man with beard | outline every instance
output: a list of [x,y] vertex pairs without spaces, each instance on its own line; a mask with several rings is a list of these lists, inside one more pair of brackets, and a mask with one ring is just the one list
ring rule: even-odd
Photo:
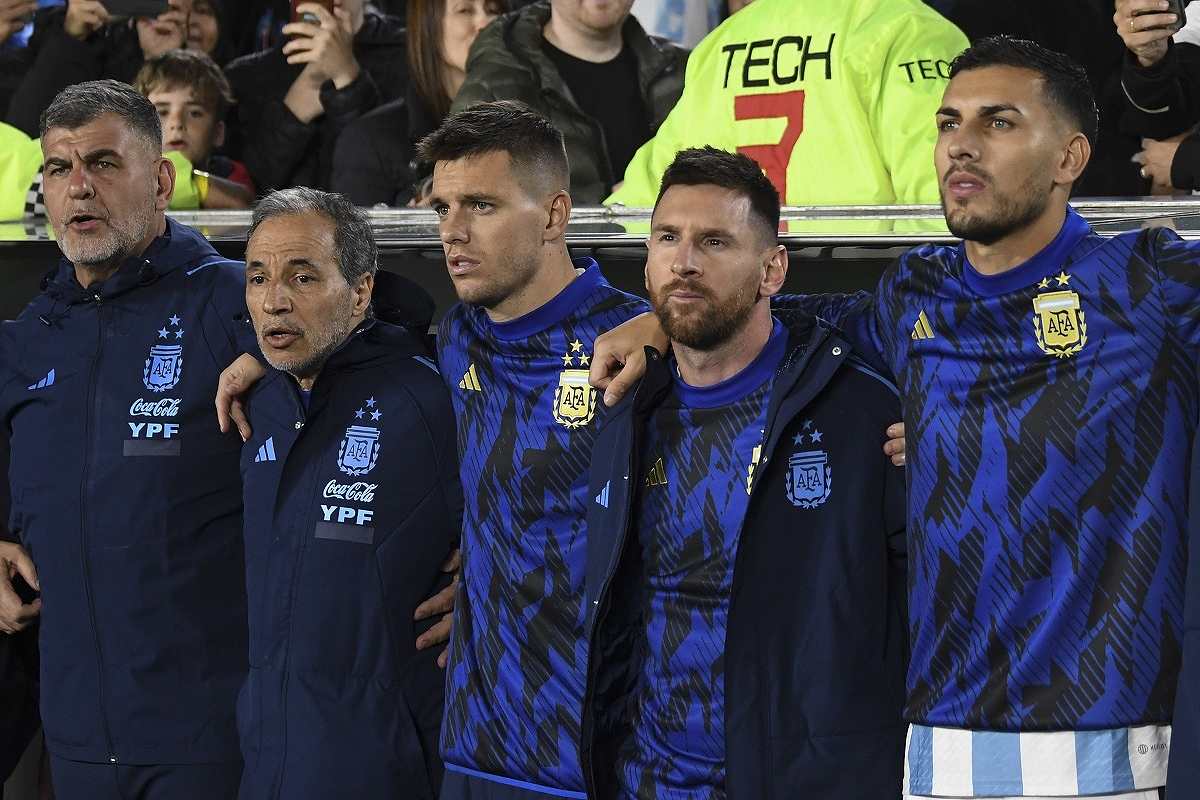
[[219,434],[208,405],[220,371],[229,359],[256,346],[244,319],[242,267],[221,257],[199,233],[166,218],[175,172],[163,155],[159,116],[151,103],[125,83],[97,81],[66,88],[42,115],[45,202],[63,257],[19,319],[0,325],[0,419],[11,441],[12,530],[23,544],[0,543],[0,597],[17,599],[10,582],[18,571],[41,597],[0,619],[0,629],[23,627],[41,608],[41,709],[56,796],[67,800],[227,798],[236,794],[241,764],[234,718],[236,693],[247,669],[238,438]]
[[[1195,249],[1162,227],[1102,239],[1067,205],[1071,188],[1088,163],[1097,124],[1095,104],[1084,71],[1066,58],[1029,42],[994,37],[980,42],[957,57],[937,121],[936,162],[946,220],[962,246],[916,248],[887,270],[873,298],[804,301],[845,329],[855,344],[899,379],[908,433],[911,657],[906,714],[910,727],[903,791],[913,797],[1093,797],[1150,800],[1165,783],[1174,703],[1184,641],[1184,583],[1190,454],[1200,403],[1198,380],[1200,277]],[[614,362],[639,349],[616,342],[612,354],[596,356]],[[1200,657],[1189,638],[1186,660]]]
[[877,450],[881,431],[900,411],[895,387],[856,359],[844,337],[811,316],[794,313],[788,325],[771,314],[770,299],[783,284],[789,259],[777,240],[780,201],[770,181],[749,157],[708,148],[682,151],[665,172],[651,227],[645,280],[656,316],[674,344],[669,358],[652,356],[642,383],[600,425],[592,463],[586,608],[594,612],[582,744],[589,796],[598,800],[797,797],[894,799],[901,778],[905,727],[901,716],[905,663],[904,474]]
[[443,578],[439,567],[459,536],[461,507],[452,410],[426,341],[371,314],[378,251],[366,215],[341,196],[297,187],[266,196],[255,208],[246,251],[246,300],[264,357],[273,368],[249,396],[254,434],[242,452],[251,670],[242,691],[239,721],[246,764],[239,797],[246,800],[326,798],[330,797],[435,799],[442,773],[437,751],[445,681],[434,650],[418,651],[413,641],[415,607]]

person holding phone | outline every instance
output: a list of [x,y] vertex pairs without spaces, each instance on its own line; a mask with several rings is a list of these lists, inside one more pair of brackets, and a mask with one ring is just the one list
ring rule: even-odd
[[239,103],[235,134],[243,144],[241,156],[261,192],[300,185],[316,188],[329,188],[334,145],[341,131],[354,120],[383,103],[402,96],[408,80],[402,19],[381,14],[360,0],[292,0],[292,21],[281,30],[288,39],[273,49],[238,58],[225,70]]
[[70,85],[90,80],[110,78],[131,84],[143,63],[172,49],[188,48],[201,50],[220,65],[229,59],[230,53],[222,35],[222,8],[219,0],[67,0],[66,5],[39,10],[29,47],[33,55],[29,70],[13,94],[5,120],[31,136],[37,137],[39,116],[58,92]]
[[[1149,180],[1152,194],[1165,194],[1200,189],[1200,138],[1194,130],[1200,119],[1200,36],[1193,29],[1200,28],[1200,13],[1193,12],[1193,25],[1187,27],[1186,0],[1117,0],[1113,20],[1118,33],[1128,49],[1122,72],[1122,84],[1127,104],[1121,126],[1130,133],[1142,136],[1142,150],[1133,157],[1143,178]],[[1192,35],[1184,35],[1185,25]]]

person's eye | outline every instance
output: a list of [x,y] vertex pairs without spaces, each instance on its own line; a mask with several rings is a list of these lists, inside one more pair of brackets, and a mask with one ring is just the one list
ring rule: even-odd
[[673,234],[667,233],[661,233],[658,237],[658,242],[674,242],[675,238]]
[[250,278],[249,282],[254,285],[259,286],[264,285],[265,281],[264,277],[260,275],[255,275]]
[[102,160],[95,162],[96,169],[107,170],[115,167],[116,165],[112,162],[106,160]]
[[443,203],[433,204],[432,208],[437,215],[443,217],[448,214],[449,209],[448,205]]
[[944,132],[956,129],[958,124],[956,120],[943,120],[938,123],[938,130]]
[[725,245],[725,241],[721,239],[713,237],[710,237],[705,240],[705,245],[712,248],[717,248],[721,247]]
[[311,276],[304,274],[300,274],[295,277],[296,282],[302,285],[305,285],[313,282],[313,278]]
[[1011,128],[1012,126],[1011,122],[1002,118],[992,118],[991,122],[992,128],[1003,129]]
[[481,212],[485,212],[489,211],[494,207],[490,203],[483,201],[474,201],[472,204],[472,208],[476,211]]

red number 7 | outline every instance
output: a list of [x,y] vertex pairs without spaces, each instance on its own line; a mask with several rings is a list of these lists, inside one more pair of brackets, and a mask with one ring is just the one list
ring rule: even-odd
[[760,145],[738,146],[738,152],[753,158],[764,170],[768,178],[776,188],[783,203],[787,203],[787,171],[793,150],[803,130],[805,92],[800,90],[776,94],[736,96],[735,101],[734,116],[737,121],[756,119],[787,118],[787,124],[781,140],[775,145]]

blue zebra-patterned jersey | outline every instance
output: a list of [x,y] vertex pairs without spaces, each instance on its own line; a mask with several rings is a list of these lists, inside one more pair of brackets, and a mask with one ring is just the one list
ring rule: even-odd
[[1200,341],[1200,250],[1163,228],[1104,238],[1072,210],[1055,240],[1030,261],[998,276],[982,276],[968,262],[963,248],[925,246],[906,253],[883,277],[872,305],[825,309],[868,352],[873,350],[892,370],[903,393],[907,432],[911,658],[907,719],[924,725],[1002,731],[1106,730],[1170,722],[1181,653],[1190,452],[1198,412],[1197,357]]
[[639,461],[645,468],[633,519],[645,570],[643,658],[632,705],[629,737],[621,744],[617,772],[624,798],[640,800],[718,800],[725,796],[725,647],[735,560],[750,490],[750,465],[757,462],[757,449],[762,443],[774,373],[786,350],[787,334],[777,321],[769,344],[749,366],[725,382],[699,390],[678,380],[650,422]]
[[461,478],[464,492],[463,570],[452,637],[441,750],[448,767],[575,792],[583,792],[578,750],[586,661],[583,600],[586,553],[585,526],[588,472],[596,426],[592,419],[604,408],[598,393],[588,386],[587,377],[595,337],[648,309],[644,301],[610,287],[592,259],[575,262],[587,269],[554,299],[527,315],[507,323],[493,324],[482,309],[457,304],[440,324],[439,362],[452,396],[457,419]]

